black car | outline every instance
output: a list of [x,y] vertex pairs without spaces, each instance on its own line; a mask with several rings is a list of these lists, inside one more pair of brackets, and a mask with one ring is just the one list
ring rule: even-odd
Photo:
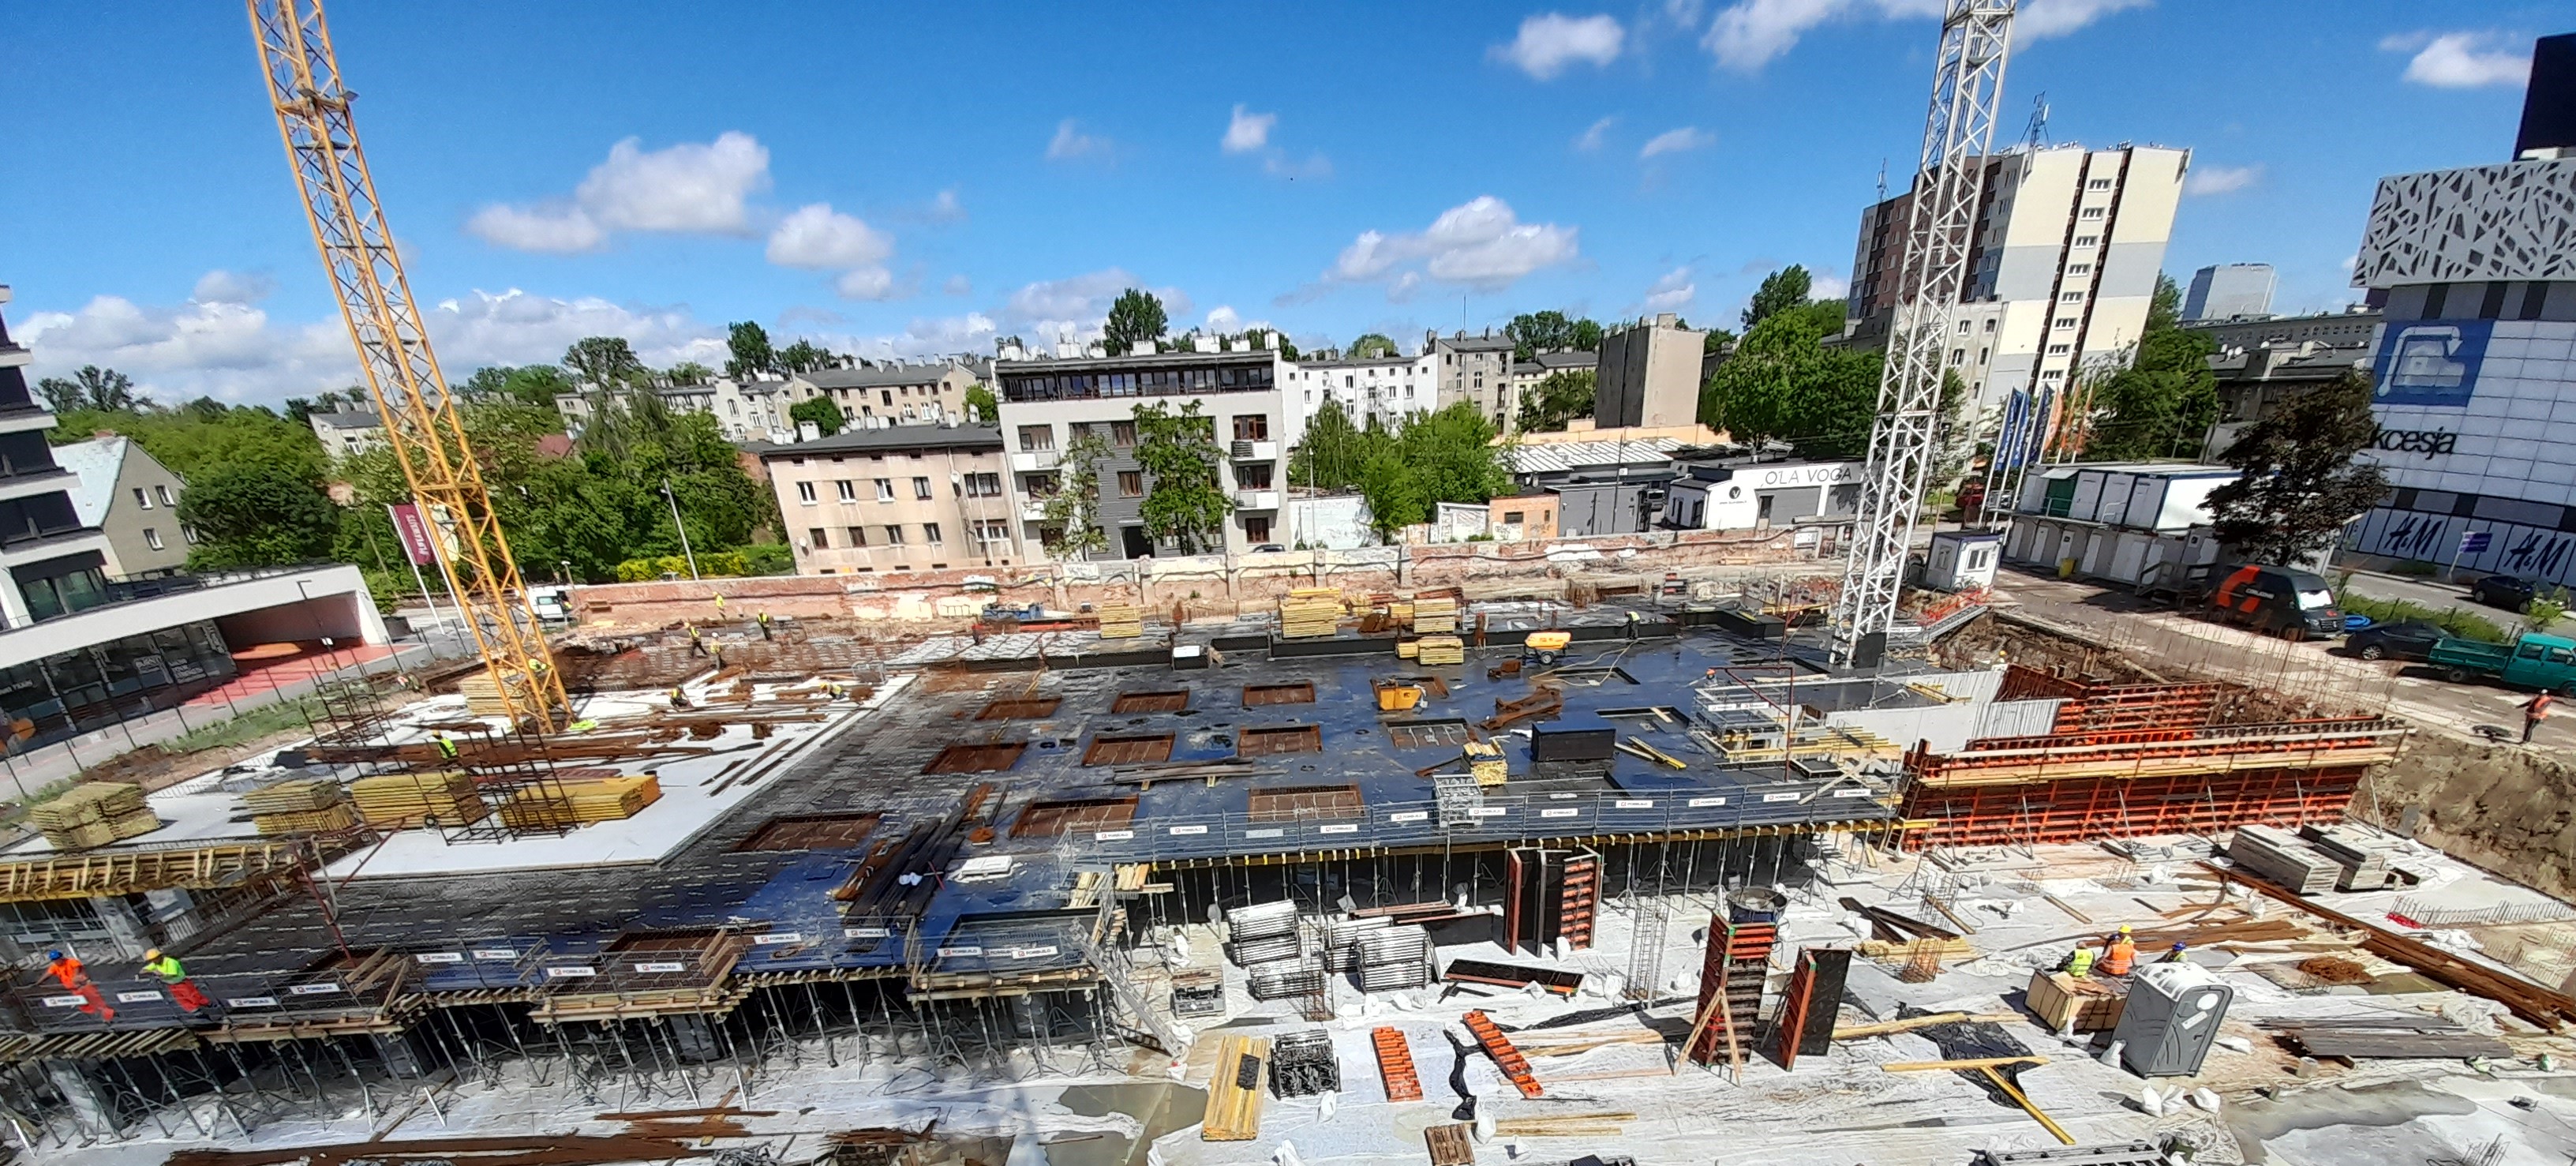
[[2518,612],[2522,611],[2534,597],[2536,588],[2531,580],[2503,575],[2487,575],[2477,580],[2469,589],[2471,597],[2481,603]]
[[2365,660],[2391,659],[2418,661],[2426,659],[2432,646],[2447,634],[2436,625],[2422,620],[2406,620],[2393,623],[2375,625],[2351,634],[2347,641],[2347,649],[2354,655]]

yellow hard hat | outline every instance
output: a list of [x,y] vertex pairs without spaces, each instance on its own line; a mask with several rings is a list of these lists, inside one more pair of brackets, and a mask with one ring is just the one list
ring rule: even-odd
[[159,948],[153,948],[147,950],[144,958],[148,961],[160,958],[162,954]]
[[2123,935],[2127,935],[2131,933],[2132,929],[2130,925],[2123,924],[2118,929],[2119,933]]

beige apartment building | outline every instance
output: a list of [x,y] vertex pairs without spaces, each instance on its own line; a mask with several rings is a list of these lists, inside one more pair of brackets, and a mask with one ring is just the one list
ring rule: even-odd
[[912,426],[850,430],[829,438],[766,448],[761,453],[800,575],[833,575],[1011,567],[1040,557],[1043,552],[1017,535],[1016,509],[1006,490],[1002,441],[996,427]]

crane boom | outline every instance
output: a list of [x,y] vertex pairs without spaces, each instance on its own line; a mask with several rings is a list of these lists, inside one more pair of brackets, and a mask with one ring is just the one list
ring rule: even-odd
[[552,728],[569,708],[564,689],[535,614],[524,605],[520,576],[489,498],[455,399],[440,371],[364,158],[319,0],[245,0],[263,71],[305,211],[386,432],[388,445],[413,496],[453,541],[453,552],[436,556],[512,722]]
[[1981,157],[1990,151],[2016,0],[1948,0],[1921,158],[1909,209],[1909,225],[1872,434],[1868,466],[1855,523],[1855,541],[1833,617],[1833,659],[1847,666],[1874,667],[1893,621],[1939,435],[1944,352],[1949,315],[1963,290],[1979,201]]

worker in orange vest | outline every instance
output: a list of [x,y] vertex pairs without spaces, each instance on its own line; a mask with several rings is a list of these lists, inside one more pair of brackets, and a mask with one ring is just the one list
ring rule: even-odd
[[2117,932],[2107,941],[2104,954],[2099,964],[2100,970],[2109,975],[2127,975],[2132,969],[2136,956],[2136,949],[2129,925],[2122,925]]
[[106,1003],[103,994],[86,974],[84,964],[77,958],[58,949],[49,952],[47,973],[55,977],[69,993],[79,996],[83,1001],[78,1010],[98,1017],[103,1023],[112,1022],[117,1011]]
[[2521,743],[2530,743],[2537,728],[2548,716],[2556,698],[2545,691],[2536,695],[2522,705],[2525,715]]

